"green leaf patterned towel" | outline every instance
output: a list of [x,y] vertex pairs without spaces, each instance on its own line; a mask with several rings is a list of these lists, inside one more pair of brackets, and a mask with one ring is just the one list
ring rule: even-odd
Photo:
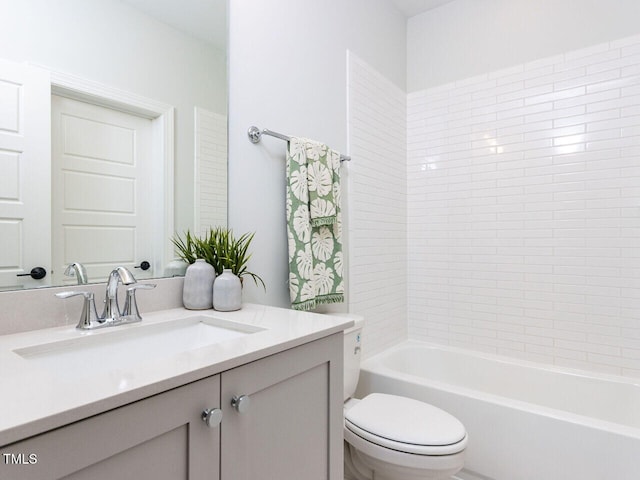
[[319,304],[344,302],[344,294],[342,240],[342,225],[340,207],[340,154],[330,149],[325,145],[307,139],[291,138],[288,145],[287,158],[287,193],[286,206],[289,260],[289,285],[292,308],[298,310],[309,310]]

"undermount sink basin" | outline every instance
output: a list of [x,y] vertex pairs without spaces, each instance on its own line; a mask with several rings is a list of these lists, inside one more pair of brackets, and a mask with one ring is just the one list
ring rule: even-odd
[[31,362],[37,362],[45,368],[54,370],[59,374],[69,373],[75,377],[84,373],[94,373],[120,369],[154,361],[248,335],[263,330],[258,327],[220,319],[206,315],[195,315],[186,318],[151,324],[137,324],[133,326],[118,326],[99,331],[80,334],[75,338],[39,344],[14,350],[15,353]]

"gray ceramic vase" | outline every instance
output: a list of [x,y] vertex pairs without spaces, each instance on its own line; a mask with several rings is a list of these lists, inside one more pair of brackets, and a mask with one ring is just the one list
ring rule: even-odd
[[212,308],[212,289],[215,277],[215,269],[203,259],[197,259],[193,264],[189,265],[185,273],[183,293],[183,304],[185,308],[196,310],[208,309]]
[[224,269],[222,274],[217,277],[213,285],[213,306],[215,310],[222,311],[233,311],[241,309],[242,303],[242,286],[239,277],[232,273],[232,269]]

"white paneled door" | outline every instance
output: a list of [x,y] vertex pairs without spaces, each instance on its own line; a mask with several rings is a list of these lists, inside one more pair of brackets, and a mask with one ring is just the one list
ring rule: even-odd
[[52,170],[54,190],[52,200],[52,246],[54,282],[58,284],[70,281],[62,275],[65,265],[76,261],[85,265],[90,281],[103,281],[114,267],[121,265],[129,267],[138,279],[153,276],[153,268],[146,270],[134,267],[147,260],[153,265],[154,252],[152,225],[154,210],[163,209],[163,205],[153,205],[152,186],[152,120],[104,107],[54,95],[52,99]]
[[[50,84],[48,72],[31,66],[0,60],[0,289],[11,289],[46,285],[50,283],[51,260],[50,255],[50,213],[48,207],[51,191],[50,170]],[[28,273],[37,268],[43,268],[47,275],[42,278],[32,278]]]

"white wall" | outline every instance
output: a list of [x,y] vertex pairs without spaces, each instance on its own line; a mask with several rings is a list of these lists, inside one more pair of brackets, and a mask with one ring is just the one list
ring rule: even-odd
[[[607,42],[591,43],[592,32],[571,30],[571,42],[584,46],[579,50],[556,51],[531,61],[520,37],[497,21],[493,36],[523,47],[518,62],[502,63],[501,68],[408,94],[408,175],[409,336],[416,338],[602,372],[640,377],[640,283],[638,206],[640,198],[640,34],[617,40],[617,29],[609,26]],[[603,12],[595,8],[612,2],[573,2],[577,18],[600,33]],[[453,48],[446,75],[456,75],[466,56]],[[558,1],[559,11],[537,1],[539,8],[547,7],[548,23],[555,25],[568,3]],[[548,27],[539,23],[527,44],[546,41]],[[639,18],[630,2],[613,2],[616,7],[627,6],[627,14]],[[614,17],[611,23],[626,31],[627,22]],[[410,74],[409,83],[418,84],[425,80]],[[568,43],[558,41],[557,49]]]
[[408,69],[407,87],[410,92],[500,69],[637,33],[640,14],[640,3],[636,0],[456,0],[434,10],[410,18],[408,22],[408,45],[407,49]]
[[194,105],[216,112],[226,114],[226,54],[204,43],[163,24],[116,0],[58,0],[54,2],[46,0],[0,0],[3,26],[0,30],[0,57],[18,62],[27,61],[59,71],[73,74],[176,106],[176,197],[176,229],[180,231],[193,225]]
[[252,125],[292,135],[304,136],[323,141],[339,151],[347,153],[347,103],[346,50],[350,49],[401,87],[405,85],[405,19],[385,0],[274,0],[268,1],[250,0],[230,3],[230,85],[229,100],[231,113],[229,128],[229,220],[236,233],[256,232],[249,269],[260,275],[267,283],[267,292],[249,282],[245,284],[244,300],[289,307],[285,213],[285,142],[266,136],[259,145],[253,145],[247,139],[246,130]]

